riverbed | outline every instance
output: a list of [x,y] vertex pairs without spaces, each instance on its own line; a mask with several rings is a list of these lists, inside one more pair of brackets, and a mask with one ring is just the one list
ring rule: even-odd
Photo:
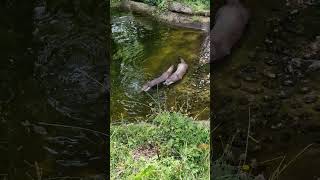
[[[233,159],[237,165],[239,158],[245,151],[248,126],[250,121],[250,133],[247,163],[253,167],[252,172],[257,174],[262,173],[268,177],[273,174],[285,155],[284,165],[294,158],[295,160],[280,176],[281,180],[315,179],[320,176],[318,169],[320,165],[320,152],[318,143],[320,139],[319,102],[319,84],[318,71],[314,72],[309,68],[312,61],[319,61],[319,51],[316,50],[320,27],[319,4],[309,5],[303,5],[287,4],[281,1],[246,1],[251,13],[251,19],[247,30],[244,36],[234,49],[233,54],[220,63],[213,65],[214,78],[212,82],[215,118],[213,125],[219,127],[215,134],[217,145],[229,142],[235,136],[232,147]],[[313,144],[296,160],[295,156],[310,144]],[[222,140],[216,137],[223,137]]]

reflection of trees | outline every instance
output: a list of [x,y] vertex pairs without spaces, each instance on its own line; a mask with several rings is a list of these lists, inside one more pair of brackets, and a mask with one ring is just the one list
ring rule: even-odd
[[139,83],[143,76],[143,72],[141,68],[141,63],[143,59],[143,51],[144,47],[139,39],[139,35],[140,29],[134,22],[131,17],[123,16],[118,18],[114,18],[112,28],[113,46],[113,61],[111,70],[113,82],[113,86],[121,86],[128,91],[137,91],[139,87]]

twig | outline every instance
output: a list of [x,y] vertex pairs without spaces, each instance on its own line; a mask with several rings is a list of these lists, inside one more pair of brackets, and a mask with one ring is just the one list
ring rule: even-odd
[[281,173],[289,166],[300,156],[309,148],[315,144],[310,144],[307,146],[301,151],[291,160],[290,160],[288,164],[283,167],[279,173],[280,176],[280,172]]
[[106,90],[108,89],[104,86],[105,85],[99,82],[99,81],[92,77],[88,74],[80,69],[78,69],[81,73],[88,77],[100,85]]
[[108,136],[107,134],[97,131],[85,128],[73,126],[64,125],[58,124],[54,124],[42,122],[39,122],[37,123],[41,125],[52,126],[58,127],[69,128],[83,130],[99,134],[106,136]]
[[277,160],[281,158],[283,158],[283,156],[280,156],[269,160],[265,160],[265,161],[259,163],[260,165],[271,162]]
[[249,120],[247,133],[246,146],[245,153],[244,162],[245,165],[246,161],[247,155],[249,140],[250,128],[251,122],[250,124],[251,119],[250,115],[251,117],[250,110],[250,105],[249,107],[249,115],[248,122]]
[[249,138],[253,141],[258,144],[260,142],[254,138],[250,135],[249,134]]

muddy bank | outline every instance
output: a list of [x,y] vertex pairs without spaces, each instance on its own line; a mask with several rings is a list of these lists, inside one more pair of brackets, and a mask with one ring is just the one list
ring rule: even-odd
[[[305,4],[301,7],[293,6],[284,2],[272,1],[262,1],[257,4],[253,2],[248,3],[252,12],[253,19],[250,23],[248,31],[239,46],[232,54],[222,62],[214,67],[213,94],[215,126],[219,126],[215,137],[223,137],[222,141],[225,143],[230,141],[232,135],[234,135],[231,160],[237,162],[245,150],[248,124],[250,118],[250,134],[247,162],[254,161],[259,165],[253,168],[253,173],[263,173],[268,176],[273,173],[275,168],[279,165],[281,159],[262,164],[258,163],[277,157],[286,155],[285,163],[292,159],[305,147],[310,144],[314,144],[281,175],[280,179],[316,179],[320,175],[316,168],[320,166],[320,149],[318,145],[320,141],[320,110],[319,106],[320,90],[318,74],[319,70],[318,65],[320,61],[319,44],[320,21],[319,4]],[[221,144],[221,139],[216,139],[217,145]]]
[[123,0],[120,5],[120,8],[125,10],[130,11],[137,13],[143,13],[144,15],[148,15],[153,17],[159,21],[175,26],[200,30],[207,31],[208,31],[210,20],[210,13],[206,12],[207,11],[199,12],[192,12],[192,10],[185,7],[172,4],[170,5],[169,6],[168,10],[164,11],[160,11],[157,7],[148,5],[140,2],[138,2],[127,0]]

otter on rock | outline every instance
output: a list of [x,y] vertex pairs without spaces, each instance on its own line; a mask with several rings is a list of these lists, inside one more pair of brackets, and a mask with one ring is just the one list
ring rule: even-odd
[[218,60],[230,54],[231,49],[235,44],[241,37],[249,19],[249,13],[247,9],[237,0],[227,0],[227,3],[218,10],[215,19],[215,23],[213,28],[210,34],[212,43],[212,56],[209,61],[211,62]]
[[172,73],[174,69],[174,66],[172,66],[174,65],[170,66],[168,70],[165,72],[159,77],[151,81],[150,81],[143,85],[142,89],[141,90],[141,91],[145,91],[146,92],[152,88],[154,86],[161,83],[166,80],[167,80],[167,79]]
[[166,80],[163,84],[168,86],[169,85],[174,83],[182,79],[182,78],[185,74],[187,72],[188,66],[185,62],[180,56],[179,58],[181,62],[178,65],[177,70],[167,79]]

